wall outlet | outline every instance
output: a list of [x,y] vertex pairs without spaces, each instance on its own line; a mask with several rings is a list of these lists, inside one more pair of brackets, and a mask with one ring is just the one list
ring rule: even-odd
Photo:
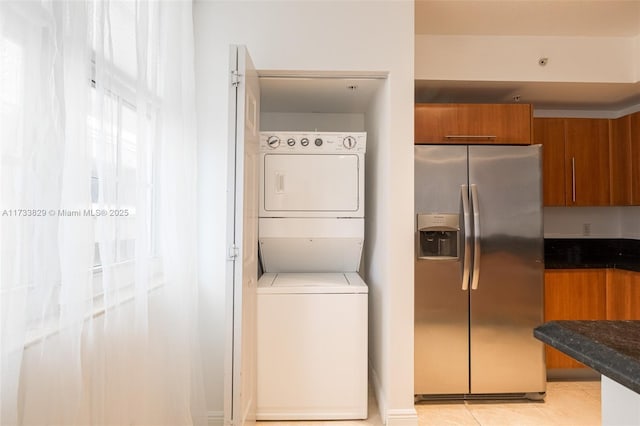
[[583,236],[590,236],[591,234],[591,223],[583,223]]

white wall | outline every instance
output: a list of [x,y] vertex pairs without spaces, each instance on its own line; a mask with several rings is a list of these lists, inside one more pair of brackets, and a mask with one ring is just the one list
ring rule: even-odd
[[[639,70],[638,38],[606,37],[474,36],[420,35],[416,37],[416,79],[449,80],[512,81],[628,83],[639,81]],[[540,67],[537,60],[541,57],[549,57],[548,66]]]
[[[640,207],[604,207],[545,207],[544,212],[544,234],[546,238],[629,238],[640,239]],[[590,230],[589,235],[585,235],[585,224],[589,225]]]
[[246,44],[258,70],[342,71],[371,71],[388,73],[383,99],[376,107],[386,115],[386,119],[370,127],[376,131],[376,152],[371,155],[377,175],[367,193],[373,195],[366,214],[372,221],[367,234],[366,276],[372,292],[373,338],[370,354],[371,365],[378,379],[380,402],[383,418],[388,424],[417,424],[413,401],[413,100],[414,63],[413,2],[404,0],[377,2],[312,1],[298,2],[275,1],[195,2],[194,11],[200,152],[199,174],[201,246],[201,282],[211,315],[203,338],[210,352],[204,356],[211,360],[207,373],[209,411],[221,410],[223,319],[218,314],[224,311],[224,278],[225,250],[224,246],[226,153],[227,140],[228,44]]
[[[544,210],[544,234],[546,238],[621,238],[621,226],[620,219],[622,207],[546,207]],[[585,233],[585,223],[590,228],[590,232]]]
[[364,131],[364,114],[360,113],[301,113],[263,112],[260,115],[260,126],[262,131],[270,130],[275,131],[306,131],[310,130],[321,131]]
[[[384,178],[390,174],[388,161],[389,143],[380,143],[389,132],[389,122],[378,118],[388,116],[389,87],[388,83],[377,92],[366,115],[365,126],[368,142],[365,182],[366,188],[365,208],[366,214],[364,260],[365,269],[361,272],[369,287],[369,329],[370,375],[379,405],[381,413],[386,413],[388,409],[384,383],[389,381],[389,377],[385,377],[385,364],[390,362],[390,342],[389,329],[390,307],[388,302],[392,287],[389,282],[375,278],[389,275],[389,263],[386,259],[390,235],[386,230],[389,213],[384,201],[389,197],[389,186],[383,184]],[[371,190],[377,188],[376,192]]]

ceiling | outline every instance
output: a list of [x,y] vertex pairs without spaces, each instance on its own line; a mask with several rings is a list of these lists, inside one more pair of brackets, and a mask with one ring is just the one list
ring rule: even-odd
[[[559,36],[626,37],[640,36],[640,0],[415,0],[415,33],[429,35]],[[606,110],[618,111],[640,104],[640,83],[573,83],[513,82],[418,80],[416,84],[416,102],[513,102],[515,96],[519,96],[539,109]]]
[[346,76],[330,75],[304,76],[288,75],[269,76],[268,73],[262,72],[260,77],[261,99],[261,112],[290,112],[294,111],[320,113],[362,113],[366,112],[375,93],[382,85],[384,81],[384,76]]
[[640,35],[640,0],[415,0],[415,34],[466,35],[572,36],[625,37]]

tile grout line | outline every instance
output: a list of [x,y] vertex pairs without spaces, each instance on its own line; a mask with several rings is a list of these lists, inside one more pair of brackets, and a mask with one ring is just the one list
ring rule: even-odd
[[482,426],[481,422],[480,421],[474,414],[473,410],[471,410],[469,406],[468,401],[465,400],[464,403],[465,408],[469,413],[474,420],[478,426]]

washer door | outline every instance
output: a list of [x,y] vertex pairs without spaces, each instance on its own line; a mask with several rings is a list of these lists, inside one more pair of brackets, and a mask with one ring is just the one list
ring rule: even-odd
[[358,215],[363,209],[360,192],[363,184],[360,169],[360,156],[356,154],[346,155],[324,154],[305,155],[289,154],[265,154],[263,161],[262,198],[261,217],[285,217],[315,215],[319,213],[324,216],[328,213],[346,217]]

